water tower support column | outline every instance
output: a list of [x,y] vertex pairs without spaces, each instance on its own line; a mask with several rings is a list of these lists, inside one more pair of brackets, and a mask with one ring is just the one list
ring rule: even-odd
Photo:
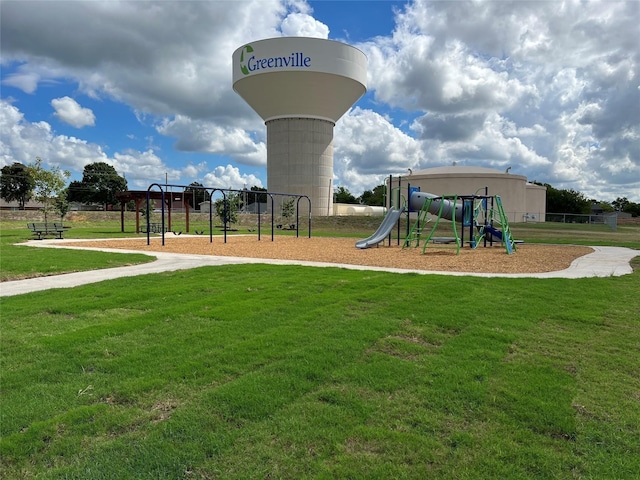
[[[332,212],[333,199],[327,187],[333,176],[333,122],[319,119],[298,118],[282,118],[266,122],[267,132],[267,167],[268,187],[270,191],[284,193],[293,192],[313,198],[311,215],[327,215],[327,209]],[[280,207],[276,205],[276,214]]]

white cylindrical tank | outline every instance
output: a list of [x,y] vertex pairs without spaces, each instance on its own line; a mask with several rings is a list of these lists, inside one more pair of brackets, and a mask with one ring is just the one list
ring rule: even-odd
[[333,129],[336,122],[366,91],[366,56],[360,50],[343,43],[323,39],[300,37],[281,37],[253,42],[236,50],[233,55],[233,88],[265,121],[267,128],[267,187],[270,192],[306,195],[311,199],[313,215],[330,215],[333,210],[332,188],[333,172]]
[[386,212],[386,208],[381,206],[366,206],[364,209],[364,214],[367,216],[384,216]]

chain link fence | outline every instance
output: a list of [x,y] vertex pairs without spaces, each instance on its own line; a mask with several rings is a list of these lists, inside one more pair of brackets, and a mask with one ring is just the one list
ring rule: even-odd
[[617,231],[617,221],[618,217],[617,213],[610,213],[597,215],[583,214],[548,213],[545,216],[545,222],[568,223],[608,225],[613,231]]

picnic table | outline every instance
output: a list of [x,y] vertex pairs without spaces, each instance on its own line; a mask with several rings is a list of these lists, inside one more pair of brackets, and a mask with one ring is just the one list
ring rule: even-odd
[[55,235],[58,239],[62,239],[65,231],[72,227],[65,226],[61,223],[57,223],[27,223],[27,227],[38,240],[40,240],[50,235]]

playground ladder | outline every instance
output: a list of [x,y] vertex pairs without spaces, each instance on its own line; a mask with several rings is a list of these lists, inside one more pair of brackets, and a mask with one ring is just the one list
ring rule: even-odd
[[423,204],[421,209],[418,213],[417,219],[413,224],[403,244],[403,249],[409,247],[418,247],[420,244],[421,234],[426,225],[429,221],[428,217],[429,209],[432,201],[429,197]]
[[471,248],[475,249],[478,247],[485,237],[484,226],[487,221],[487,206],[486,204],[487,200],[485,196],[475,203],[473,215],[475,231],[474,234],[474,243]]
[[505,245],[506,250],[508,254],[512,254],[516,249],[516,245],[511,234],[509,226],[508,219],[504,211],[502,203],[500,196],[496,195],[495,197],[499,218],[499,222],[501,226],[502,230],[502,240]]
[[[438,197],[440,200],[440,207],[438,211],[437,217],[431,230],[427,238],[424,243],[422,251],[423,255],[426,251],[426,249],[437,228],[439,222],[442,217],[445,202],[443,201],[446,200],[451,201],[455,207],[457,202],[457,195],[450,195],[448,196],[444,196]],[[455,216],[455,208],[454,209],[453,214],[454,216],[451,220],[454,236],[455,242],[456,254],[459,254],[461,244],[461,240],[458,235],[457,232]]]

